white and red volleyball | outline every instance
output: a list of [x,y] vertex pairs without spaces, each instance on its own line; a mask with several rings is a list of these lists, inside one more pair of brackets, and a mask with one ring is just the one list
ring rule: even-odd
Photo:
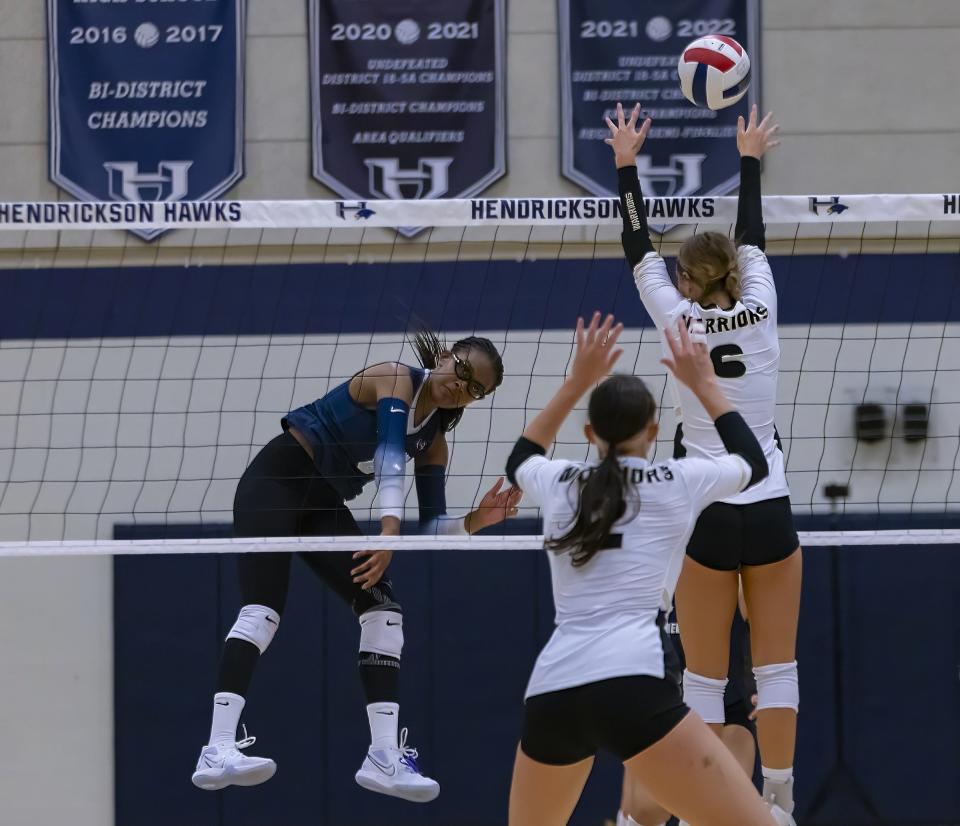
[[748,90],[750,82],[750,60],[744,48],[733,38],[723,35],[708,35],[692,42],[684,50],[679,60],[678,69],[682,93],[689,101],[697,106],[717,110],[730,106],[741,100]]

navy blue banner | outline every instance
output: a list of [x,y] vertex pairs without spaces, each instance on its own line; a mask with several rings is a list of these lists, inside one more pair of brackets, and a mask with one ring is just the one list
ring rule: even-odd
[[[313,176],[342,197],[361,200],[343,204],[339,211],[346,222],[367,218],[363,198],[403,199],[458,198],[476,195],[505,174],[505,0],[310,0],[311,77],[313,117]],[[399,230],[407,236],[416,230]]]
[[[739,159],[734,145],[737,118],[758,100],[759,12],[757,0],[559,0],[562,115],[562,173],[594,195],[612,195],[617,189],[611,150],[603,141],[610,134],[603,117],[613,116],[619,100],[628,111],[638,101],[653,124],[637,165],[645,195],[680,196],[726,194],[738,186]],[[754,67],[750,92],[737,104],[716,112],[691,105],[681,94],[677,66],[681,53],[688,43],[707,34],[724,34],[735,38],[745,47]]]
[[[81,200],[116,201],[162,201],[216,199],[243,177],[244,47],[247,0],[198,0],[175,2],[48,0],[50,176],[54,183]],[[158,236],[161,229],[135,232],[146,240]]]

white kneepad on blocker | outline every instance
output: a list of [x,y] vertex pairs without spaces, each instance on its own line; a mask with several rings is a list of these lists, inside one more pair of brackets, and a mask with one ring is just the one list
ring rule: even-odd
[[227,635],[226,639],[240,639],[255,645],[262,655],[273,639],[279,624],[280,616],[277,612],[266,606],[253,604],[243,606],[235,623]]
[[683,698],[686,705],[698,714],[705,722],[723,724],[725,720],[724,694],[728,679],[715,679],[696,674],[685,669],[683,676]]
[[361,629],[360,640],[360,651],[375,653],[400,659],[404,640],[402,626],[402,613],[390,610],[369,610],[359,617]]
[[788,708],[798,712],[799,700],[799,693],[798,670],[797,661],[787,663],[780,663],[754,667],[753,672],[756,680],[758,697],[757,710],[773,708]]

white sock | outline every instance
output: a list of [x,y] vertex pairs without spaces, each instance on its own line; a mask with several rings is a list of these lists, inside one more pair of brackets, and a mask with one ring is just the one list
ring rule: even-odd
[[371,747],[376,749],[393,748],[398,748],[398,727],[399,707],[397,703],[381,702],[366,705],[371,735]]
[[227,692],[220,692],[214,695],[213,713],[211,731],[208,744],[235,743],[237,729],[242,711],[245,705],[245,699],[239,695]]
[[790,815],[794,808],[793,791],[793,768],[779,769],[770,769],[761,765],[761,772],[764,779],[763,788],[763,798],[768,801],[777,805]]

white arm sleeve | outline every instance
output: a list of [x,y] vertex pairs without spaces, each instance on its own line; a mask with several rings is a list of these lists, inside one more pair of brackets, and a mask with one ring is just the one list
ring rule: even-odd
[[744,245],[738,248],[738,261],[741,273],[742,293],[742,301],[747,306],[761,304],[769,309],[775,322],[777,310],[777,297],[775,285],[771,269],[765,253],[757,247],[749,245]]
[[714,502],[730,497],[742,491],[751,482],[752,470],[746,461],[738,455],[732,454],[714,459],[708,459],[696,457],[678,460],[685,483],[698,513]]
[[672,323],[677,306],[684,302],[683,296],[679,293],[668,275],[664,259],[654,252],[646,254],[640,263],[633,270],[634,280],[644,307],[658,329],[664,330]]

